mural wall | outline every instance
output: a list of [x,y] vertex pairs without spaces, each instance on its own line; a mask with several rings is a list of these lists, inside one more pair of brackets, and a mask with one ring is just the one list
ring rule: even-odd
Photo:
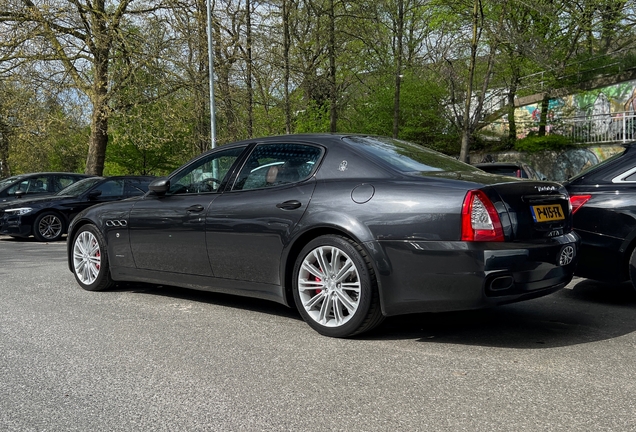
[[[607,87],[579,93],[561,98],[551,100],[549,105],[547,133],[560,131],[551,129],[562,128],[564,123],[568,125],[574,124],[584,124],[589,127],[588,135],[597,136],[605,136],[613,126],[612,115],[632,115],[636,113],[636,81],[629,81]],[[538,131],[539,124],[542,115],[539,103],[516,109],[515,115],[518,131],[518,138],[523,138],[533,131]]]
[[[583,143],[580,148],[572,149],[562,152],[543,152],[535,154],[527,154],[516,152],[504,152],[495,154],[481,153],[471,153],[471,162],[495,161],[502,162],[514,161],[528,163],[549,180],[562,182],[591,166],[623,150],[619,144],[601,145],[593,142],[608,142],[620,139],[636,139],[636,135],[632,129],[636,129],[634,117],[636,113],[636,79],[604,88],[579,93],[550,101],[548,113],[548,122],[545,132],[571,136]],[[515,116],[519,140],[532,132],[537,132],[542,115],[539,104],[533,104],[516,109]],[[488,130],[495,135],[504,136],[508,133],[507,118],[502,121],[493,123]],[[625,131],[626,122],[631,131]]]

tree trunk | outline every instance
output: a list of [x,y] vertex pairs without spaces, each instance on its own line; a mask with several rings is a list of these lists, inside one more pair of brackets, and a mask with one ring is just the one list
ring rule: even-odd
[[335,53],[336,49],[335,32],[335,13],[334,0],[330,0],[329,5],[329,76],[330,98],[330,132],[335,133],[337,130],[337,98],[336,75],[336,64]]
[[105,156],[108,140],[108,109],[104,100],[104,98],[93,102],[93,112],[91,118],[91,131],[85,173],[93,175],[103,175]]
[[479,18],[478,11],[479,0],[474,0],[473,17],[473,28],[471,44],[471,53],[469,71],[469,76],[466,90],[465,103],[462,128],[460,153],[459,160],[469,163],[469,155],[470,139],[472,132],[470,117],[471,103],[473,89],[473,85],[476,63],[476,57],[478,38],[478,20]]
[[246,66],[246,80],[248,96],[248,119],[247,130],[248,138],[252,138],[253,134],[253,125],[254,121],[253,106],[253,94],[254,94],[252,82],[252,43],[251,8],[250,0],[246,0],[246,42],[247,46],[246,49],[247,53]]
[[397,41],[395,52],[394,54],[395,58],[395,85],[394,98],[393,121],[393,138],[397,138],[399,133],[400,105],[400,97],[402,74],[402,60],[403,42],[404,20],[404,7],[403,0],[398,0],[398,10],[397,33],[396,37]]
[[95,78],[91,96],[93,108],[91,119],[91,131],[85,173],[93,175],[103,175],[106,150],[108,142],[108,121],[109,117],[108,94],[108,62],[109,54],[107,48],[99,49],[95,56],[95,68],[94,66]]
[[546,136],[546,129],[550,97],[546,94],[543,98],[541,103],[540,116],[539,128],[538,135],[541,136]]
[[0,179],[10,176],[11,172],[8,159],[9,155],[9,129],[6,123],[0,118]]
[[283,46],[284,68],[284,100],[285,122],[285,130],[286,134],[291,134],[291,118],[290,95],[289,87],[290,77],[290,57],[289,59],[290,51],[290,14],[289,7],[290,9],[289,0],[283,0],[282,4],[283,26],[284,35]]
[[519,78],[515,72],[507,97],[508,113],[508,143],[511,144],[515,142],[517,137],[517,132],[515,116],[515,105],[514,103],[516,95],[516,91],[518,84]]

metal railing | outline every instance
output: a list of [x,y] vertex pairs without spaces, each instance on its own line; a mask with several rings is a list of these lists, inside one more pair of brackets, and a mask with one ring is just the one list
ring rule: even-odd
[[552,124],[549,129],[549,133],[562,135],[571,138],[574,142],[583,144],[588,143],[623,143],[636,140],[636,113],[632,112],[618,112],[618,113],[594,115],[566,118],[562,118],[557,124]]

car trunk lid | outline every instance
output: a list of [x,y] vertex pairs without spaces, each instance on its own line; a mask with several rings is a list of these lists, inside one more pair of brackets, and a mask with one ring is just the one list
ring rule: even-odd
[[571,210],[568,193],[562,185],[556,183],[527,181],[511,183],[505,183],[487,186],[482,189],[489,197],[499,212],[502,222],[507,218],[510,222],[509,227],[504,227],[507,239],[511,241],[529,241],[535,239],[541,239],[559,236],[570,232],[572,228],[571,219]]

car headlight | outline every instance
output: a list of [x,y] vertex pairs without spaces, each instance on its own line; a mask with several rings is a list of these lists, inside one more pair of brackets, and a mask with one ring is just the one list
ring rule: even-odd
[[23,207],[21,208],[5,209],[5,213],[9,215],[20,216],[20,215],[24,215],[29,213],[34,209],[27,207]]

